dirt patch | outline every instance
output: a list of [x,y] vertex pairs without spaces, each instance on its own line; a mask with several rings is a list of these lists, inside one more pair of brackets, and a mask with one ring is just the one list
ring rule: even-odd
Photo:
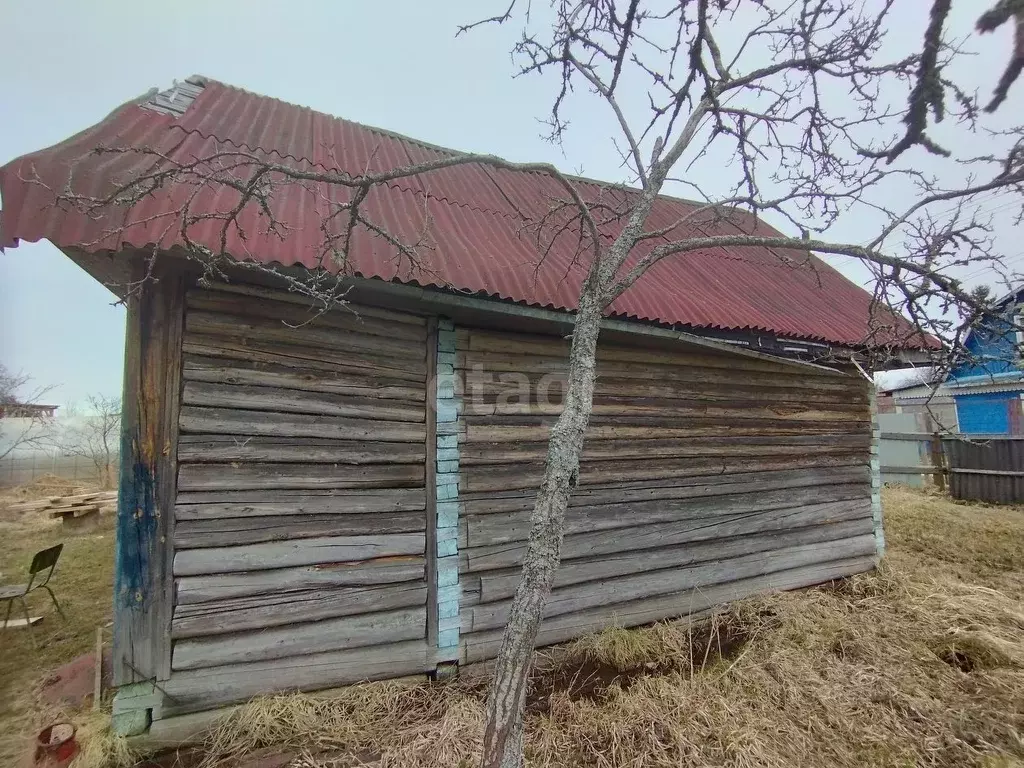
[[601,700],[606,696],[609,688],[613,686],[626,690],[630,687],[635,679],[645,674],[644,670],[636,669],[623,672],[616,669],[610,665],[590,660],[577,664],[565,664],[533,676],[527,697],[526,712],[535,714],[547,712],[550,708],[552,696],[564,694],[570,701],[589,700]]
[[[93,698],[95,679],[95,652],[85,654],[55,670],[42,681],[39,694],[43,702],[52,707],[82,707]],[[111,666],[110,649],[106,648],[103,655],[102,678],[105,691],[111,687]]]
[[[721,614],[705,621],[687,626],[684,642],[673,648],[657,640],[666,632],[678,632],[678,625],[656,624],[624,631],[638,641],[632,649],[633,658],[623,663],[622,647],[610,648],[583,644],[569,647],[568,652],[548,665],[540,665],[534,670],[526,703],[526,712],[536,714],[549,712],[553,696],[563,696],[572,702],[584,700],[601,702],[607,699],[611,690],[628,691],[639,679],[676,674],[691,676],[725,661],[736,658],[751,639],[751,627],[734,614]],[[757,614],[759,619],[768,614]]]
[[937,655],[941,660],[965,673],[971,673],[975,668],[976,664],[972,657],[967,653],[962,650],[954,648],[946,648],[939,651]]
[[977,670],[991,670],[999,668],[1022,666],[1022,657],[1018,646],[979,629],[952,630],[932,641],[930,647],[937,657],[949,665],[965,673],[971,673]]

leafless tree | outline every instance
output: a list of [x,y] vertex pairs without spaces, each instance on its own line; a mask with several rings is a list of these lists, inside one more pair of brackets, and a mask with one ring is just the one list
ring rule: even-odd
[[92,463],[102,487],[107,489],[113,485],[114,474],[114,462],[118,454],[121,419],[121,399],[100,394],[91,394],[86,397],[86,409],[80,410],[75,406],[69,407],[65,425],[61,429],[56,443],[63,455],[83,457]]
[[22,373],[15,374],[0,363],[0,461],[18,450],[44,448],[52,438],[54,422],[52,410],[35,407],[52,391],[52,386],[32,386],[32,378]]
[[[591,411],[601,317],[612,302],[663,261],[693,257],[716,246],[769,248],[786,264],[816,269],[810,251],[849,257],[868,267],[875,278],[870,328],[863,342],[867,365],[911,341],[933,349],[937,366],[947,367],[963,353],[962,339],[971,328],[992,319],[992,304],[965,288],[955,276],[966,265],[1005,269],[1004,256],[974,202],[985,193],[1024,193],[1024,134],[1019,126],[990,130],[978,97],[952,80],[952,65],[964,52],[947,30],[950,0],[918,4],[928,26],[921,41],[889,34],[894,0],[783,0],[777,3],[712,0],[642,3],[637,0],[555,0],[544,9],[514,0],[502,13],[466,26],[522,24],[522,33],[512,52],[520,74],[540,74],[555,90],[547,125],[552,141],[570,141],[569,115],[574,98],[597,100],[606,106],[625,178],[596,195],[549,163],[511,163],[490,155],[439,152],[436,160],[391,169],[324,169],[223,142],[201,157],[180,157],[145,148],[97,147],[102,154],[143,153],[149,169],[98,195],[85,193],[72,182],[58,194],[59,201],[98,217],[114,205],[129,210],[173,187],[182,191],[146,224],[159,224],[213,280],[245,252],[254,234],[241,226],[243,212],[259,212],[264,237],[286,237],[288,228],[275,205],[277,190],[304,188],[322,212],[320,267],[301,277],[247,261],[245,268],[274,271],[324,309],[344,299],[333,276],[348,272],[359,238],[389,252],[405,272],[431,271],[429,218],[420,233],[394,232],[364,205],[374,188],[465,163],[548,175],[560,189],[541,212],[521,210],[521,233],[535,241],[541,263],[559,238],[571,237],[584,278],[576,310],[563,408],[551,431],[545,472],[536,498],[522,580],[515,594],[491,686],[482,761],[485,768],[511,768],[522,764],[522,717],[534,642],[559,562],[565,509],[578,481],[579,460]],[[988,110],[999,107],[1019,71],[1022,7],[1014,0],[1001,0],[978,23],[983,32],[1011,20],[1019,32],[1007,72],[994,87]],[[677,220],[650,225],[652,206],[667,184],[684,185],[699,202]],[[932,133],[940,120],[985,139],[981,155],[963,141],[946,147]],[[860,222],[865,239],[852,243],[832,236],[839,222],[854,217]],[[756,221],[768,216],[793,235],[757,234]],[[231,190],[235,201],[214,212],[194,205],[196,199],[223,198]],[[947,164],[942,174],[922,171],[918,160],[924,152]],[[700,166],[714,168],[715,189],[691,182]]]

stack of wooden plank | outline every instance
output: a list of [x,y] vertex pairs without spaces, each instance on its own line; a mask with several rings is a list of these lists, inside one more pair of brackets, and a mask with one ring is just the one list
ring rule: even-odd
[[44,513],[51,518],[60,518],[67,524],[75,525],[76,521],[87,518],[94,519],[101,512],[113,512],[116,506],[117,492],[112,490],[83,493],[65,496],[52,496],[10,505],[7,510],[24,514]]

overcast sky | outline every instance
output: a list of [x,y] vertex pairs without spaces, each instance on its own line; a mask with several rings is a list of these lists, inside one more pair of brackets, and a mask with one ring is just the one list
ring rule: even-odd
[[[502,4],[478,0],[385,2],[217,0],[177,0],[173,4],[117,0],[0,0],[0,59],[0,163],[57,142],[97,122],[118,105],[155,87],[168,88],[174,80],[198,73],[255,91],[453,148],[494,153],[516,161],[545,160],[592,177],[619,181],[622,173],[607,138],[612,134],[601,104],[578,99],[572,115],[575,127],[564,152],[542,140],[538,121],[550,106],[551,88],[536,78],[512,79],[508,50],[514,30],[488,29],[455,39],[456,26]],[[120,393],[124,310],[112,305],[113,296],[48,243],[24,243],[0,256],[0,362],[57,388],[50,397],[59,404],[82,400],[87,392]],[[1003,65],[1010,46],[1007,28],[994,36],[970,41],[979,54],[963,64],[967,79],[987,93]],[[970,0],[954,1],[954,23],[960,32],[968,31],[979,4]],[[920,37],[919,0],[904,0],[908,15],[900,34]],[[1024,102],[1019,83],[1002,113],[1019,113]],[[860,283],[866,275],[848,265],[837,265]],[[1003,201],[994,199],[983,204],[996,212]],[[970,282],[986,282],[987,274],[976,274]],[[1012,229],[1003,226],[1001,237],[1012,238]]]

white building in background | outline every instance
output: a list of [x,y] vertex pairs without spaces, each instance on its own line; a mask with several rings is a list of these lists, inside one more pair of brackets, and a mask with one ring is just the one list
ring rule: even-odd
[[959,431],[956,406],[951,390],[945,383],[935,380],[938,376],[932,367],[925,367],[884,372],[874,375],[877,408],[880,414],[895,413],[916,414],[917,429],[922,431],[954,433]]
[[53,446],[39,443],[56,426],[56,413],[59,406],[46,404],[14,403],[0,403],[0,457],[29,456],[36,454],[48,455],[54,451]]

